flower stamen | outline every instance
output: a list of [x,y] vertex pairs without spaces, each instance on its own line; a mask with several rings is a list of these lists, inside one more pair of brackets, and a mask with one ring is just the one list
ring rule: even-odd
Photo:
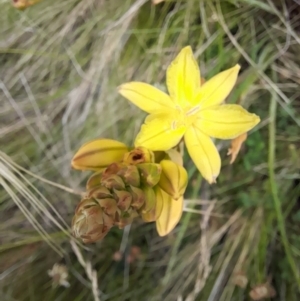
[[190,116],[195,114],[200,110],[200,106],[198,105],[194,107],[189,110],[186,114],[186,116]]

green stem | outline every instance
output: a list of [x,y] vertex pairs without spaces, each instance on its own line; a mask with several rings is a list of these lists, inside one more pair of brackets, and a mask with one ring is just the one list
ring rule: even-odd
[[276,94],[274,93],[271,99],[269,111],[270,118],[269,129],[269,151],[268,162],[269,176],[271,191],[274,203],[278,224],[278,226],[282,241],[288,261],[295,278],[297,282],[298,287],[300,290],[300,282],[299,273],[297,269],[296,263],[292,255],[291,251],[286,232],[285,224],[283,215],[281,207],[281,202],[278,195],[278,191],[276,182],[274,169],[275,155],[275,146],[276,124],[276,115],[277,105]]

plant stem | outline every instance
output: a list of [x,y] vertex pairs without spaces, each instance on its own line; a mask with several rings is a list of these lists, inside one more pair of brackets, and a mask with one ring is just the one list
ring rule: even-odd
[[286,232],[285,224],[281,207],[281,200],[279,199],[277,186],[276,182],[274,168],[275,156],[275,152],[276,144],[275,146],[276,124],[276,115],[277,105],[276,94],[272,92],[272,96],[269,109],[270,122],[269,125],[269,141],[268,162],[269,176],[271,192],[273,198],[276,215],[278,223],[278,226],[282,241],[288,261],[295,278],[297,282],[298,287],[300,290],[300,282],[299,273],[297,268],[296,263],[291,252]]

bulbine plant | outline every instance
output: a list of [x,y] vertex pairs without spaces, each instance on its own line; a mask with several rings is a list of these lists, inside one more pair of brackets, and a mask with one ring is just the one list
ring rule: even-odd
[[[86,186],[86,194],[77,206],[72,225],[74,235],[86,243],[91,243],[103,238],[113,226],[124,227],[132,222],[134,218],[140,217],[146,222],[156,222],[156,227],[159,235],[164,236],[171,232],[180,220],[182,214],[184,195],[188,182],[188,176],[183,164],[181,155],[177,150],[179,143],[184,143],[191,158],[203,177],[211,184],[215,183],[221,168],[221,158],[212,138],[225,139],[234,139],[232,145],[239,149],[240,145],[239,141],[244,141],[247,132],[259,123],[260,119],[257,115],[248,112],[241,105],[223,103],[235,85],[240,67],[237,65],[216,75],[206,82],[202,79],[198,65],[193,55],[192,49],[188,46],[182,49],[178,55],[168,68],[166,76],[169,95],[146,83],[138,82],[125,83],[118,88],[119,93],[148,114],[135,140],[133,149],[120,142],[108,139],[97,139],[84,144],[76,153],[72,160],[72,168],[80,170],[90,170],[95,172],[88,180]],[[230,153],[236,154],[236,150],[232,149]]]

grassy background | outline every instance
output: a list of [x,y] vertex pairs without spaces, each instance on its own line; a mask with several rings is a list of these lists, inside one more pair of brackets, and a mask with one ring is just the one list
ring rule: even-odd
[[[272,300],[299,300],[300,216],[300,169],[299,134],[300,116],[299,85],[300,3],[295,0],[190,0],[166,1],[156,6],[145,0],[45,0],[23,12],[15,10],[9,1],[1,0],[0,6],[0,188],[0,252],[0,300],[86,300],[102,300],[123,301],[130,300],[211,301],[252,300],[248,293],[256,286],[267,282],[275,288],[277,295]],[[145,81],[165,90],[165,72],[168,64],[185,44],[192,46],[204,77],[209,78],[220,71],[239,63],[242,67],[237,85],[228,99],[228,103],[239,103],[261,117],[262,121],[249,136],[236,162],[231,166],[226,155],[229,141],[218,142],[223,161],[221,174],[216,185],[210,186],[203,181],[187,155],[185,161],[190,177],[185,212],[179,226],[167,237],[159,238],[153,224],[143,224],[138,221],[124,231],[113,229],[103,241],[86,247],[71,245],[69,228],[75,207],[80,198],[75,192],[82,190],[88,174],[70,170],[70,160],[76,149],[84,142],[99,137],[118,139],[131,144],[145,115],[117,94],[116,86],[131,80]],[[66,264],[69,274],[70,288],[54,287],[47,272],[56,263]],[[141,255],[130,263],[127,259],[132,246],[140,248]],[[118,262],[112,255],[120,251],[124,256]],[[242,288],[238,285],[242,279],[248,279],[248,285]]]

